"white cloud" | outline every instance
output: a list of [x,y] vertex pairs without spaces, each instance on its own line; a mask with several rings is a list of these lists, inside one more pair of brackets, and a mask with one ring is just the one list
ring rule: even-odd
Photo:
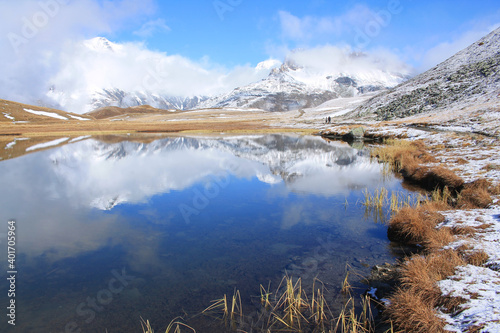
[[442,62],[463,49],[466,48],[500,26],[500,22],[488,27],[477,28],[467,31],[452,39],[441,43],[429,49],[423,56],[421,62],[420,70],[424,71]]
[[308,49],[291,52],[288,58],[300,65],[319,72],[326,72],[335,73],[344,72],[352,75],[380,77],[380,72],[389,73],[399,73],[409,75],[412,73],[412,68],[405,63],[396,55],[390,51],[385,49],[377,49],[369,53],[354,52],[350,46],[340,47],[328,45]]
[[159,32],[167,32],[171,31],[171,29],[166,23],[164,19],[156,19],[158,20],[154,20],[146,22],[140,29],[134,32],[133,33],[133,34],[143,38],[146,38],[151,37],[154,33]]
[[[111,87],[129,91],[145,91],[172,96],[185,97],[199,95],[211,95],[228,92],[236,87],[255,82],[267,76],[271,68],[279,64],[271,58],[255,67],[247,64],[229,68],[215,64],[208,58],[194,60],[178,55],[150,51],[141,43],[106,44],[103,40],[92,45],[83,42],[86,38],[106,34],[113,34],[123,28],[144,22],[143,18],[154,12],[153,0],[140,1],[134,0],[111,1],[91,0],[24,0],[20,1],[0,1],[0,30],[7,32],[0,37],[0,93],[0,97],[30,104],[48,104],[78,113],[84,112],[95,91]],[[280,12],[283,31],[290,38],[304,39],[313,38],[315,34],[340,34],[362,23],[374,13],[366,6],[358,6],[343,15],[332,18],[296,17],[286,12]],[[294,55],[297,60],[328,68],[341,65],[345,58],[333,46],[307,50]],[[143,36],[170,29],[162,19],[146,22],[136,33]],[[289,53],[285,46],[279,59]],[[392,65],[383,64],[389,68],[400,65],[396,60]]]
[[325,36],[340,37],[347,34],[350,38],[352,33],[362,28],[369,21],[379,17],[378,14],[365,5],[357,5],[341,15],[332,17],[323,17],[305,16],[301,18],[283,10],[278,13],[283,37],[294,41],[305,42],[319,38],[324,38]]
[[111,33],[153,11],[153,0],[138,1],[134,0],[109,1],[87,0],[21,0],[19,1],[0,1],[0,50],[0,74],[0,93],[3,98],[13,99],[23,102],[32,102],[41,99],[49,88],[48,83],[50,77],[60,69],[59,54],[66,48],[69,42],[82,39],[89,36]]
[[97,38],[84,42],[79,42],[69,45],[60,53],[59,58],[60,65],[57,71],[50,77],[49,81],[54,90],[50,95],[64,109],[79,113],[90,110],[84,108],[92,98],[93,93],[109,88],[115,88],[130,92],[146,92],[177,97],[206,96],[226,92],[236,87],[254,82],[267,76],[274,62],[270,62],[256,67],[248,65],[238,66],[230,69],[212,64],[207,57],[199,61],[195,61],[179,55],[170,55],[165,53],[148,50],[142,43],[129,43],[119,44],[110,42],[103,38]]

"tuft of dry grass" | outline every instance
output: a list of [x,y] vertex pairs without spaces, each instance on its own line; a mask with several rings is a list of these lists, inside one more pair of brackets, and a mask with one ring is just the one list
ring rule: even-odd
[[434,161],[434,158],[424,150],[425,144],[421,141],[415,141],[411,142],[406,140],[386,140],[383,142],[387,145],[374,149],[372,152],[372,157],[377,157],[379,161],[390,164],[394,171],[399,172],[404,169],[413,169],[413,167],[421,163]]
[[479,230],[485,230],[492,227],[494,225],[491,223],[484,223],[478,226],[475,226],[474,229]]
[[425,236],[428,238],[423,242],[423,245],[426,249],[428,251],[438,250],[449,244],[454,241],[454,237],[451,229],[447,227],[436,229]]
[[447,295],[449,296],[442,296],[440,301],[438,305],[441,311],[445,313],[451,314],[455,314],[460,312],[464,310],[460,306],[468,302],[468,300],[462,297],[454,297]]
[[445,324],[444,320],[437,317],[437,313],[433,305],[424,299],[421,294],[417,293],[412,289],[399,288],[390,299],[390,305],[386,310],[386,314],[396,326],[396,328],[402,332],[429,333],[429,332],[438,333],[445,332],[444,328]]
[[500,165],[496,164],[487,164],[487,165],[483,167],[483,169],[488,171],[495,170],[500,170]]
[[410,180],[418,184],[424,188],[430,190],[437,188],[443,189],[441,188],[447,187],[451,191],[459,191],[464,184],[464,180],[458,176],[452,171],[446,168],[440,166],[428,167],[422,166],[417,168],[413,174],[407,176]]
[[488,261],[489,257],[487,253],[482,250],[473,250],[473,251],[464,255],[465,260],[468,264],[476,266],[480,266],[484,265]]
[[388,236],[390,240],[395,241],[403,242],[411,244],[423,244],[429,240],[438,237],[433,235],[440,232],[436,229],[437,224],[444,221],[444,216],[436,211],[436,204],[430,203],[425,203],[417,207],[404,207],[401,209],[390,219],[388,229]]
[[465,184],[463,190],[459,194],[457,204],[458,207],[463,208],[486,208],[492,204],[493,202],[490,192],[491,184],[488,180],[484,179],[480,179],[473,182]]
[[401,281],[402,285],[408,288],[417,289],[424,292],[427,296],[433,296],[436,287],[435,283],[449,276],[453,275],[456,267],[465,264],[464,260],[460,256],[456,251],[450,250],[442,250],[430,254],[426,256],[416,255],[412,256],[404,264],[401,269]]
[[454,235],[463,235],[470,236],[475,234],[477,230],[470,226],[455,226],[451,228],[451,233]]
[[495,184],[497,185],[492,185],[492,187],[490,189],[490,193],[493,195],[500,195],[500,184]]
[[437,282],[449,276],[453,275],[456,267],[465,263],[461,258],[458,253],[452,250],[445,250],[436,252],[427,256],[415,255],[405,261],[401,269],[401,285],[389,299],[390,303],[386,313],[395,324],[397,328],[405,332],[444,332],[444,321],[436,316],[436,312],[435,308],[439,306],[449,309],[456,309],[461,301],[449,296],[443,297],[437,285]]
[[404,140],[387,142],[387,146],[377,148],[372,151],[372,156],[377,158],[382,162],[388,163],[394,171],[401,173],[405,179],[418,184],[428,190],[447,187],[452,191],[459,191],[464,184],[464,180],[452,171],[441,166],[432,166],[434,167],[422,166],[425,164],[435,162],[434,157],[427,152],[425,145],[422,141],[410,142]]

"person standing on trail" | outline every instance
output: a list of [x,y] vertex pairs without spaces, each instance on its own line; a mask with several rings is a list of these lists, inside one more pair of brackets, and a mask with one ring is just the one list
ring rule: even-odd
[[331,117],[329,115],[328,119],[328,123],[331,123]]

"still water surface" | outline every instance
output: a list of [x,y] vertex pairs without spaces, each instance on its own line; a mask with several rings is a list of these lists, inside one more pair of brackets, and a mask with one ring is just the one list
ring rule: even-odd
[[[320,138],[288,135],[269,135],[218,139],[166,138],[147,143],[113,140],[107,142],[90,139],[0,162],[0,233],[5,233],[8,219],[15,219],[17,224],[17,324],[14,332],[142,332],[139,318],[149,319],[158,330],[176,316],[184,316],[200,332],[209,332],[214,320],[197,315],[214,300],[240,289],[245,309],[250,312],[261,285],[277,287],[284,274],[302,278],[304,285],[310,285],[316,276],[324,282],[332,302],[338,299],[347,264],[361,273],[367,274],[371,265],[394,261],[384,224],[376,223],[360,203],[365,189],[372,191],[383,186],[389,190],[404,192],[399,179],[383,175],[381,165],[371,162],[367,151],[354,149],[344,143],[328,142]],[[1,270],[7,272],[7,258],[3,248]],[[2,281],[2,294],[6,293],[7,285]],[[0,327],[7,326],[4,319]]]

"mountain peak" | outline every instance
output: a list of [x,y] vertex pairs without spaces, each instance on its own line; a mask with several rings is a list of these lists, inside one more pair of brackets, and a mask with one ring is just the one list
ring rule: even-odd
[[256,69],[259,70],[270,70],[280,66],[282,64],[281,61],[274,59],[269,59],[264,61],[263,61],[258,64],[257,63]]
[[106,38],[104,37],[96,37],[85,41],[84,44],[88,49],[99,52],[114,52],[120,49],[120,45],[113,43]]

